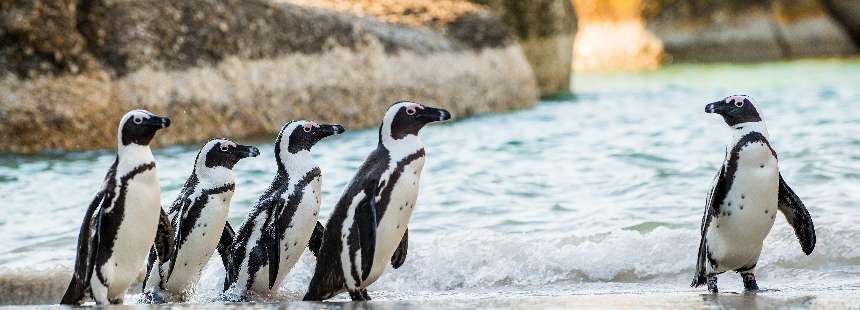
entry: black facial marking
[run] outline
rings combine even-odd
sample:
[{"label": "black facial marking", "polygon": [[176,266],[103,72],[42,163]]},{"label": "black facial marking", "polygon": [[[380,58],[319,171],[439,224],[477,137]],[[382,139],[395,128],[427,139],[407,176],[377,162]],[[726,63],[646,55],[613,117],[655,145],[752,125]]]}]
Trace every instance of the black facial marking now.
[{"label": "black facial marking", "polygon": [[752,102],[748,98],[744,97],[742,101],[737,101],[734,99],[728,99],[732,97],[727,97],[726,99],[709,104],[706,111],[710,113],[716,113],[721,115],[729,126],[733,126],[739,124],[749,122],[756,122],[761,121],[761,118]]},{"label": "black facial marking", "polygon": [[408,107],[401,107],[398,111],[393,119],[391,126],[391,136],[395,139],[401,139],[408,135],[417,135],[420,130],[427,123],[419,122],[416,118],[417,112],[412,115],[407,114]]},{"label": "black facial marking", "polygon": [[[431,122],[442,121],[450,119],[451,115],[446,110],[425,106],[402,106],[397,111],[392,120],[391,127],[391,137],[395,139],[401,139],[409,135],[417,135],[421,128]],[[380,137],[381,139],[382,129],[380,126]],[[393,106],[403,102],[398,102],[392,105]]]},{"label": "black facial marking", "polygon": [[[305,127],[301,126],[297,126],[289,135],[289,141],[288,152],[293,153],[297,153],[303,150],[310,150],[313,145],[318,141],[311,132],[305,132]],[[313,128],[312,131],[318,128]]]},{"label": "black facial marking", "polygon": [[165,128],[170,125],[170,120],[165,117],[161,117],[150,114],[138,113],[126,119],[124,124],[122,124],[121,135],[122,145],[128,145],[133,143],[140,145],[149,145],[156,132],[160,129]]},{"label": "black facial marking", "polygon": [[220,167],[224,167],[231,170],[239,160],[249,157],[254,157],[260,154],[258,149],[252,146],[226,143],[224,141],[215,143],[211,149],[209,149],[205,155],[205,166],[209,168]]},{"label": "black facial marking", "polygon": [[290,145],[286,145],[288,152],[294,154],[304,150],[308,151],[318,142],[324,138],[333,135],[342,133],[346,130],[340,125],[335,125],[321,124],[317,126],[297,126],[289,132],[285,131],[291,124],[299,121],[291,121],[284,125],[275,142],[275,150],[276,160],[279,170],[284,170],[281,155],[283,139],[286,135]]},{"label": "black facial marking", "polygon": [[[230,148],[235,148],[224,144],[226,143],[219,142],[214,145],[207,153],[205,157],[205,166],[209,168],[213,168],[218,166],[225,167],[229,169],[232,169],[239,159],[235,152],[231,152]],[[222,149],[223,146],[226,150]]]}]

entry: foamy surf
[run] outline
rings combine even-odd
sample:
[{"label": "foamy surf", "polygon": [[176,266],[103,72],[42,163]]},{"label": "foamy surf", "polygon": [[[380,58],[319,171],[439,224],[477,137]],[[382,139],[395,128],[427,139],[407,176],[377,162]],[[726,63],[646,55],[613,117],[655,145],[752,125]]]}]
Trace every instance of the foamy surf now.
[{"label": "foamy surf", "polygon": [[[694,266],[696,249],[698,245],[698,230],[659,227],[649,232],[625,230],[584,236],[568,233],[496,233],[489,231],[471,231],[419,237],[412,240],[406,264],[398,270],[390,270],[372,287],[372,291],[392,299],[406,299],[455,291],[522,290],[551,292],[555,289],[576,286],[600,288],[589,284],[620,283],[619,288],[628,287],[623,284],[644,283],[659,284],[656,289],[686,291]],[[803,286],[820,288],[860,284],[860,248],[854,247],[852,241],[860,239],[860,230],[822,227],[818,229],[818,243],[812,255],[804,256],[790,229],[783,223],[776,226],[767,240],[758,268],[761,283],[766,286],[794,288]],[[54,304],[58,302],[70,276],[71,261],[43,266],[23,266],[0,269],[0,304]],[[307,251],[288,276],[277,296],[260,296],[257,301],[299,300],[311,278],[315,260]],[[217,255],[209,262],[189,303],[217,302],[223,280],[223,269]],[[728,273],[720,279],[729,287],[738,286],[740,279]],[[130,289],[126,301],[137,301],[140,288],[139,283]],[[638,290],[648,286],[635,285]]]}]

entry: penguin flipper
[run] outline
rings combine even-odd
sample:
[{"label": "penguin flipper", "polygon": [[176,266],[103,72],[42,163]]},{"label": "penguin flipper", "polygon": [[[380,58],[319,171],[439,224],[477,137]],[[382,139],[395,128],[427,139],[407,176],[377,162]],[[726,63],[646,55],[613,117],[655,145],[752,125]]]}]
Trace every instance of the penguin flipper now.
[{"label": "penguin flipper", "polygon": [[719,206],[726,195],[727,189],[725,178],[725,164],[719,170],[714,179],[712,188],[707,198],[705,211],[702,219],[700,231],[700,241],[698,251],[696,269],[691,287],[697,287],[707,283],[706,271],[707,249],[707,245],[706,234],[711,220],[719,211]]},{"label": "penguin flipper", "polygon": [[[354,226],[358,229],[359,242],[361,250],[361,279],[363,280],[367,278],[371,270],[375,251],[376,232],[378,224],[377,221],[377,208],[376,197],[380,191],[378,186],[374,186],[371,191],[371,195],[362,200],[356,209],[355,214]],[[379,184],[376,181],[374,185]]]},{"label": "penguin flipper", "polygon": [[405,263],[408,245],[408,228],[407,228],[400,243],[394,253],[391,260],[392,268],[397,269]]},{"label": "penguin flipper", "polygon": [[319,257],[319,252],[322,245],[324,233],[324,226],[318,221],[315,226],[314,230],[310,238],[308,245],[309,250],[312,252],[315,257]]},{"label": "penguin flipper", "polygon": [[793,227],[795,234],[801,245],[803,252],[807,255],[811,255],[816,243],[816,236],[812,219],[808,211],[803,203],[800,199],[788,185],[780,174],[779,179],[778,209],[782,212],[787,222]]},{"label": "penguin flipper", "polygon": [[281,214],[283,210],[283,202],[282,200],[271,216],[276,218],[269,227],[268,231],[264,232],[267,238],[265,248],[267,252],[266,255],[268,259],[269,281],[268,285],[269,289],[273,288],[279,271],[280,261],[280,240],[284,231],[286,230],[287,220]]},{"label": "penguin flipper", "polygon": [[176,245],[174,239],[174,230],[169,217],[165,211],[161,208],[160,215],[155,242],[154,243],[157,256],[160,262],[164,262],[168,261],[173,256]]},{"label": "penguin flipper", "polygon": [[225,272],[224,290],[228,289],[230,284],[232,284],[235,280],[238,270],[235,270],[233,257],[231,249],[232,243],[235,237],[235,232],[229,222],[226,222],[217,246],[217,250],[224,266]]},{"label": "penguin flipper", "polygon": [[89,206],[85,214],[79,233],[77,248],[77,252],[73,275],[68,287],[61,300],[60,304],[69,305],[80,305],[89,287],[89,281],[91,276],[97,248],[98,248],[98,237],[99,221],[103,213],[103,209],[99,207],[105,202],[106,191],[102,190],[96,196]]}]

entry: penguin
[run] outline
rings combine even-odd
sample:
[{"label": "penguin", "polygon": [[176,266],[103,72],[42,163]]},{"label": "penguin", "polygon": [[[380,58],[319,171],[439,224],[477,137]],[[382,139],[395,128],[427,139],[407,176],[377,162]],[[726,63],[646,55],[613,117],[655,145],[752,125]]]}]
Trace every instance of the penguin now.
[{"label": "penguin", "polygon": [[330,298],[346,290],[355,301],[371,300],[366,288],[379,278],[389,263],[396,269],[404,263],[408,244],[408,224],[418,195],[419,181],[425,158],[425,149],[417,133],[428,123],[448,120],[452,117],[448,111],[408,101],[399,101],[389,107],[379,128],[378,144],[375,150],[370,153],[342,194],[324,230],[324,237],[313,276],[303,300],[318,301]]},{"label": "penguin", "polygon": [[155,161],[149,145],[157,131],[170,126],[170,119],[144,110],[134,110],[125,114],[120,120],[117,135],[117,155],[105,178],[101,187],[87,209],[79,233],[76,259],[72,278],[61,300],[61,304],[80,305],[88,294],[98,304],[121,304],[126,291],[138,277],[150,247],[156,242],[157,255],[165,257],[172,252],[172,244],[162,239],[156,240],[157,229],[169,234],[171,229],[160,204],[160,189]]},{"label": "penguin", "polygon": [[804,253],[809,256],[815,247],[816,237],[812,218],[803,203],[786,182],[779,170],[777,153],[771,146],[766,126],[752,98],[744,95],[734,95],[707,105],[704,111],[721,115],[728,126],[734,130],[732,144],[727,148],[723,165],[718,171],[707,199],[700,231],[701,235],[694,277],[691,286],[695,288],[706,284],[710,293],[717,293],[717,274],[729,271],[740,273],[746,291],[754,292],[759,290],[755,277],[755,270],[764,241],[770,231],[775,220],[777,210],[781,212],[792,227]]},{"label": "penguin", "polygon": [[321,187],[321,170],[311,155],[311,149],[317,142],[326,137],[342,133],[346,130],[340,125],[320,125],[311,121],[300,120],[287,122],[280,130],[275,142],[275,155],[277,170],[272,183],[252,207],[237,233],[230,248],[234,265],[227,273],[224,289],[226,300],[246,300],[249,292],[266,295],[271,294],[281,283],[307,247],[316,255],[320,242],[323,227],[318,221],[319,216]]},{"label": "penguin", "polygon": [[174,235],[166,238],[172,238],[176,248],[167,260],[159,260],[155,248],[151,250],[147,265],[147,274],[143,282],[144,301],[161,301],[161,291],[172,297],[177,297],[182,302],[197,282],[203,269],[217,247],[226,271],[232,265],[229,249],[234,233],[227,220],[231,200],[235,187],[234,165],[241,159],[258,156],[260,152],[256,147],[238,144],[226,139],[213,139],[205,144],[197,154],[191,174],[168,212]]}]

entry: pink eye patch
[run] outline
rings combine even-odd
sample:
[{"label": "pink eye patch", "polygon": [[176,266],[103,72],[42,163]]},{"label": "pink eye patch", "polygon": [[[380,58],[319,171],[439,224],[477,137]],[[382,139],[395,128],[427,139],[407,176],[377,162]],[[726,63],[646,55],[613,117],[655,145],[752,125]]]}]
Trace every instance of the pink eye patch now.
[{"label": "pink eye patch", "polygon": [[303,128],[305,132],[310,132],[313,128],[317,128],[320,127],[317,123],[312,121],[307,121],[303,126]]}]

